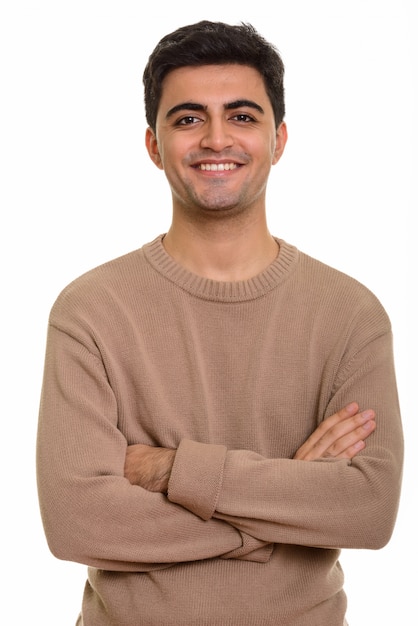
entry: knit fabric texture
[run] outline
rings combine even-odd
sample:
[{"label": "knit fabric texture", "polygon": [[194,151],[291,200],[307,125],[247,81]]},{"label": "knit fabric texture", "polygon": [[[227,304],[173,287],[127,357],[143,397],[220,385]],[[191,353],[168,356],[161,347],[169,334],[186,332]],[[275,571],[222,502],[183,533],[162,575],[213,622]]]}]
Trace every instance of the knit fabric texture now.
[{"label": "knit fabric texture", "polygon": [[[339,557],[343,548],[379,549],[389,541],[396,520],[402,473],[403,439],[394,368],[390,320],[378,299],[358,281],[308,256],[281,239],[277,259],[259,275],[247,281],[219,282],[197,276],[176,263],[165,251],[161,235],[141,248],[85,273],[62,291],[52,308],[49,322],[37,444],[37,471],[40,507],[49,548],[56,557],[88,565],[88,578],[77,624],[85,626],[343,626],[347,606]],[[292,456],[320,422],[353,400],[376,411],[377,428],[354,460],[295,461]],[[123,476],[126,447],[134,442],[177,449],[167,496],[131,485]]]}]

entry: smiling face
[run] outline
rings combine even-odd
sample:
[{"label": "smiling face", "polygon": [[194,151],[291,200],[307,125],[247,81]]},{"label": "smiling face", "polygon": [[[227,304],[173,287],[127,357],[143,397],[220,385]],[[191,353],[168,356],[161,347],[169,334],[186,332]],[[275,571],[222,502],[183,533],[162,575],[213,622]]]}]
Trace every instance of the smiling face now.
[{"label": "smiling face", "polygon": [[164,170],[172,192],[174,212],[185,211],[189,214],[210,214],[241,213],[251,208],[259,208],[264,211],[266,186],[271,167],[278,161],[284,149],[287,136],[284,122],[276,130],[273,112],[261,75],[252,67],[234,64],[178,68],[169,73],[164,80],[161,100],[157,116],[156,133],[147,128],[146,145],[151,158],[158,167]]}]

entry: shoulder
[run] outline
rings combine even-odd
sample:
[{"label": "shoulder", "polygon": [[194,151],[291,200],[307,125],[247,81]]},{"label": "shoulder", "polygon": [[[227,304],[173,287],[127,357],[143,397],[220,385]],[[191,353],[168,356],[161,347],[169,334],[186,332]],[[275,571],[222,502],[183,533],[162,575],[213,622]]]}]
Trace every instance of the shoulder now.
[{"label": "shoulder", "polygon": [[345,320],[346,324],[372,324],[376,327],[387,330],[390,328],[390,320],[381,302],[374,292],[358,279],[297,249],[296,250],[292,275],[293,287],[298,297],[305,301],[312,311],[313,316],[321,314],[325,319]]},{"label": "shoulder", "polygon": [[93,268],[79,276],[64,287],[57,297],[51,309],[50,318],[51,322],[79,316],[97,315],[101,309],[108,309],[111,302],[121,304],[144,283],[144,277],[149,269],[149,265],[146,261],[142,247]]},{"label": "shoulder", "polygon": [[354,299],[359,299],[363,302],[366,300],[379,306],[379,301],[377,297],[366,285],[356,278],[334,267],[304,253],[299,251],[298,258],[299,271],[305,278],[306,282],[314,285],[322,291],[342,297],[344,301]]}]

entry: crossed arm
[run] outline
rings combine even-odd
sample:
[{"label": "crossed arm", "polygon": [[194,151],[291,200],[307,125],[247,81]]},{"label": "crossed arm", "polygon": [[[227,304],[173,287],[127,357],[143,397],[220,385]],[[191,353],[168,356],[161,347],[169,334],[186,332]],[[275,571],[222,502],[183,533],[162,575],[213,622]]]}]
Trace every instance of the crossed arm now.
[{"label": "crossed arm", "polygon": [[[311,461],[328,458],[335,459],[351,459],[366,446],[365,440],[376,429],[375,412],[370,409],[360,411],[357,402],[352,402],[322,422],[296,452],[293,458],[297,460]],[[170,476],[177,450],[140,444],[134,444],[127,447],[124,474],[131,484],[140,486],[149,491],[154,492],[167,493]]]}]

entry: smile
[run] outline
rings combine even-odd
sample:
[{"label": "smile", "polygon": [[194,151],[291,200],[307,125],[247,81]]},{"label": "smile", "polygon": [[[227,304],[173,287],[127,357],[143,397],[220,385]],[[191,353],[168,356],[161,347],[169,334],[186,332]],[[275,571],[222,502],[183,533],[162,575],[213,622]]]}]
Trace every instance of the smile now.
[{"label": "smile", "polygon": [[212,163],[202,163],[197,166],[197,168],[206,171],[225,171],[232,170],[238,167],[240,167],[235,163],[218,163],[220,164]]}]

